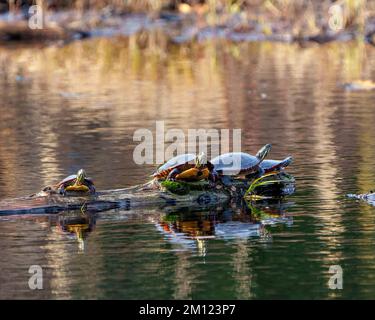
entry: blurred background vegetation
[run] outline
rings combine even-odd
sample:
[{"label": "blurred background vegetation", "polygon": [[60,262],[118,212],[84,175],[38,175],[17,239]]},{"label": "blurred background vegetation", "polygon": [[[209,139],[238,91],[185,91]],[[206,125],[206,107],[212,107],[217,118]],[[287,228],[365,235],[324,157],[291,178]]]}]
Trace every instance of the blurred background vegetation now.
[{"label": "blurred background vegetation", "polygon": [[340,19],[342,19],[342,29],[347,29],[364,32],[367,24],[372,25],[371,29],[375,29],[375,1],[363,0],[267,0],[0,0],[0,12],[14,12],[27,9],[29,5],[37,4],[41,5],[49,11],[72,10],[83,13],[94,10],[106,10],[106,12],[114,15],[130,13],[145,13],[151,15],[157,15],[163,12],[171,12],[183,15],[192,15],[200,17],[209,25],[226,25],[231,24],[236,31],[248,31],[260,25],[264,34],[276,33],[287,30],[293,35],[318,33],[327,30],[330,17],[338,13],[331,9],[335,5],[340,7]]}]

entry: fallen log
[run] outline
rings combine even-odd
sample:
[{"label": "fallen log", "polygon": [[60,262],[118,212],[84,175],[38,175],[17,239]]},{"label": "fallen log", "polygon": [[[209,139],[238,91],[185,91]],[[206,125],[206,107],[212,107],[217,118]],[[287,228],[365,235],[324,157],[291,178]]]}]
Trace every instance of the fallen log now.
[{"label": "fallen log", "polygon": [[241,179],[233,179],[228,183],[224,184],[218,183],[214,185],[206,181],[195,183],[172,182],[166,181],[160,183],[156,181],[152,181],[142,185],[121,189],[99,191],[95,195],[79,196],[64,196],[59,194],[42,192],[31,196],[0,201],[0,215],[23,214],[48,214],[71,210],[87,210],[92,212],[108,210],[118,208],[127,209],[153,207],[178,206],[203,206],[223,204],[232,200],[241,199],[245,196],[250,197],[261,198],[282,197],[294,193],[295,187],[295,182],[293,177],[283,172],[262,177],[264,178],[253,181]]},{"label": "fallen log", "polygon": [[64,28],[56,25],[52,26],[46,26],[40,29],[31,29],[28,24],[28,22],[23,20],[24,21],[18,21],[8,22],[0,21],[0,41],[28,42],[38,42],[57,41],[61,40],[66,42],[77,39],[81,39],[86,38],[90,36],[89,32],[84,30]]}]

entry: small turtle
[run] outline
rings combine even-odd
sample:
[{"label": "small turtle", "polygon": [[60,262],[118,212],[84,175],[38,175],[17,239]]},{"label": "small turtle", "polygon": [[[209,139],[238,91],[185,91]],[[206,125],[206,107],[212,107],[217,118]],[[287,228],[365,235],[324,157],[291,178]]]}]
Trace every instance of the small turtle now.
[{"label": "small turtle", "polygon": [[56,187],[57,191],[62,194],[66,194],[66,192],[92,193],[95,193],[95,189],[93,181],[89,178],[87,176],[85,170],[81,169],[76,173],[78,174],[74,175],[71,175],[67,177],[58,183]]},{"label": "small turtle", "polygon": [[207,162],[206,154],[202,153],[197,156],[194,154],[184,154],[174,157],[168,161],[157,170],[152,176],[157,179],[176,180],[193,181],[197,181],[209,178],[211,170],[213,167],[210,162]]},{"label": "small turtle", "polygon": [[267,144],[259,150],[256,156],[241,152],[236,152],[226,153],[212,159],[211,162],[214,167],[213,171],[213,175],[217,174],[221,176],[221,180],[225,183],[224,177],[228,176],[249,175],[253,176],[255,172],[257,176],[263,175],[265,171],[261,167],[260,165],[271,149],[271,145]]},{"label": "small turtle", "polygon": [[65,178],[57,184],[53,186],[49,186],[43,189],[42,192],[43,194],[48,193],[57,193],[65,195],[68,194],[95,194],[95,189],[94,184],[92,180],[86,176],[86,172],[81,168],[75,175],[71,175]]},{"label": "small turtle", "polygon": [[265,160],[261,162],[260,167],[265,171],[263,172],[268,173],[276,171],[281,171],[293,162],[293,158],[290,156],[282,160]]}]

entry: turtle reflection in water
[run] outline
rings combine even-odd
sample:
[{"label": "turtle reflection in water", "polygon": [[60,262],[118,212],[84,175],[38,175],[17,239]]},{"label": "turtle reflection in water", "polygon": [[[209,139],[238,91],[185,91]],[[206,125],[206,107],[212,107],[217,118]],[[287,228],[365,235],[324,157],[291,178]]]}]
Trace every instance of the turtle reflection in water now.
[{"label": "turtle reflection in water", "polygon": [[93,231],[95,227],[96,223],[96,216],[87,212],[85,213],[72,211],[62,214],[58,216],[57,227],[60,232],[70,235],[73,235],[76,240],[77,238],[79,250],[84,252],[85,246],[85,241],[89,233]]},{"label": "turtle reflection in water", "polygon": [[198,250],[199,255],[204,256],[207,250],[207,242],[213,239],[234,240],[254,238],[264,241],[268,241],[272,239],[270,232],[265,227],[270,224],[285,224],[289,225],[293,222],[291,218],[285,216],[285,209],[288,205],[282,201],[272,202],[261,202],[258,207],[255,201],[249,205],[244,202],[225,208],[217,208],[206,211],[192,211],[188,208],[180,208],[177,212],[169,211],[161,218],[153,220],[157,229],[164,234],[168,241],[180,247],[190,250]]}]

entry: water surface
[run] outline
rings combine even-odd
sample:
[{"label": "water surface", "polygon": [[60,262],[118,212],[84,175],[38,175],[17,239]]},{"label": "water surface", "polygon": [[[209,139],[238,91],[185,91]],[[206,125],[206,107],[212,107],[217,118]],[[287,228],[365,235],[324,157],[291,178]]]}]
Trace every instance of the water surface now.
[{"label": "water surface", "polygon": [[[145,182],[157,165],[136,165],[133,160],[133,132],[141,127],[155,131],[155,120],[165,120],[166,129],[213,128],[242,128],[242,150],[253,153],[266,143],[273,143],[271,158],[282,158],[290,154],[296,159],[288,171],[297,178],[297,192],[284,203],[243,208],[226,207],[195,211],[189,209],[155,208],[145,211],[110,211],[82,217],[78,212],[55,216],[0,217],[0,298],[52,298],[193,299],[218,298],[241,299],[302,298],[375,298],[375,207],[344,198],[346,193],[364,192],[375,188],[375,91],[347,92],[338,84],[358,79],[375,79],[375,53],[373,48],[360,43],[345,43],[301,46],[297,44],[262,43],[231,43],[221,40],[181,45],[169,44],[159,33],[148,35],[142,34],[126,38],[94,39],[62,46],[30,47],[10,46],[0,48],[0,199],[30,194],[82,167],[93,177],[99,189],[119,188]],[[28,289],[29,265],[41,265],[44,269],[44,290],[34,291]],[[327,285],[330,265],[341,265],[344,271],[344,290],[330,290]]]}]

